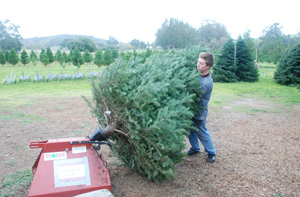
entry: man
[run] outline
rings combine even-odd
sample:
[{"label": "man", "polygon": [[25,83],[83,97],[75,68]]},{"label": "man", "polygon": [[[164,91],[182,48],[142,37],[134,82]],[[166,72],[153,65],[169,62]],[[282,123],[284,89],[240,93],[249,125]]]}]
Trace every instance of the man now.
[{"label": "man", "polygon": [[193,123],[196,130],[191,129],[189,139],[191,146],[192,146],[188,152],[188,155],[193,155],[200,152],[199,138],[205,149],[208,154],[206,160],[206,161],[211,163],[215,161],[216,155],[216,151],[210,135],[206,127],[206,120],[208,113],[208,103],[210,99],[213,88],[213,81],[210,74],[209,69],[213,66],[214,62],[214,58],[213,54],[206,52],[201,52],[199,56],[197,64],[197,69],[200,73],[199,82],[204,93],[201,99],[201,102],[203,106],[200,114],[195,115],[193,119]]}]

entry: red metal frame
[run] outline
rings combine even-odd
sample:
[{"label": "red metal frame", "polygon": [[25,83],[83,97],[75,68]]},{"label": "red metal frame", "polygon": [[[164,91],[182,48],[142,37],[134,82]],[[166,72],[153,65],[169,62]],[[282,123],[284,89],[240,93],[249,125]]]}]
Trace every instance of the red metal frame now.
[{"label": "red metal frame", "polygon": [[[87,141],[89,140],[83,137],[81,138],[72,138],[49,140],[34,142],[30,142],[30,148],[34,149],[37,148],[42,148],[42,149],[32,168],[32,171],[34,175],[34,178],[30,189],[29,196],[72,196],[96,190],[105,189],[111,191],[111,187],[110,176],[108,171],[105,165],[103,157],[99,157],[98,153],[93,148],[92,144],[70,144],[71,141]],[[60,159],[64,161],[79,158],[88,158],[88,165],[89,171],[90,185],[83,184],[79,185],[63,186],[55,187],[55,180],[54,169],[54,160],[46,160],[45,157],[47,153],[56,153],[58,152],[65,152],[63,155],[67,157]],[[82,146],[86,150],[78,153],[73,152],[73,148],[77,147]]]}]

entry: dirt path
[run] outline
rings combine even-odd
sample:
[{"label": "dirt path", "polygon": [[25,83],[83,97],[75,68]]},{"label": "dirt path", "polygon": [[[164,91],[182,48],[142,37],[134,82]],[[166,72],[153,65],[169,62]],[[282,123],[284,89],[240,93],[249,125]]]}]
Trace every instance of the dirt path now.
[{"label": "dirt path", "polygon": [[[293,196],[300,196],[300,106],[295,106],[291,109],[282,108],[278,105],[268,103],[252,99],[244,99],[234,102],[229,106],[211,108],[207,124],[211,134],[217,150],[217,159],[215,163],[209,164],[205,162],[205,154],[202,147],[201,153],[194,156],[186,157],[182,163],[176,165],[176,179],[172,182],[164,181],[158,184],[149,181],[120,163],[107,147],[103,146],[101,152],[107,162],[111,177],[112,191],[115,197],[122,196],[272,196],[276,195]],[[72,98],[64,99],[54,98],[50,99],[38,99],[31,104],[12,109],[6,109],[0,104],[0,127],[1,133],[0,144],[1,152],[0,175],[1,181],[9,173],[32,166],[40,151],[36,149],[29,149],[29,143],[32,141],[89,135],[93,132],[97,125],[94,117],[92,117],[86,104],[82,98]],[[27,196],[29,186],[16,191],[16,196]],[[187,146],[186,151],[190,147],[187,140]],[[249,111],[242,111],[245,107]]]}]

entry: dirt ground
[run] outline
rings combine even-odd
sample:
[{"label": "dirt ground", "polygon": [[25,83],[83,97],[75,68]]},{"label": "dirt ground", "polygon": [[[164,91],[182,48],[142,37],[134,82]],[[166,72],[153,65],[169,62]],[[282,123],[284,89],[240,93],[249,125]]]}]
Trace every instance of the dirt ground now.
[{"label": "dirt ground", "polygon": [[[108,169],[110,173],[112,186],[112,192],[114,196],[237,196],[300,196],[300,106],[294,106],[286,109],[279,104],[274,104],[251,98],[243,98],[239,100],[233,101],[231,105],[220,107],[211,107],[207,121],[207,126],[212,136],[217,152],[216,162],[212,164],[205,163],[205,154],[202,147],[201,153],[194,156],[185,157],[183,162],[175,166],[176,177],[173,182],[164,181],[158,184],[150,181],[120,163],[107,146],[103,146],[100,150],[108,164]],[[84,100],[78,97],[74,98],[55,98],[37,99],[30,103],[13,109],[3,109],[5,100],[0,102],[0,128],[1,132],[0,145],[1,152],[0,159],[0,177],[3,181],[7,174],[22,169],[32,167],[41,149],[30,149],[28,144],[32,141],[70,137],[78,137],[90,135],[97,126],[95,119],[91,114]],[[15,196],[27,196],[30,185],[15,191]],[[186,150],[189,150],[189,142],[186,140]],[[252,109],[248,111],[238,110],[243,108]]]}]

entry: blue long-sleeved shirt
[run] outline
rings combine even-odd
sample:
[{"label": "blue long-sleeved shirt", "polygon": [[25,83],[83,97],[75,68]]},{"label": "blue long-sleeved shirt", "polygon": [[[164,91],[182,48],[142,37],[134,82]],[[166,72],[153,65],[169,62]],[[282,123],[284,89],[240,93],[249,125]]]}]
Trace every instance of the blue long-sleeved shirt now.
[{"label": "blue long-sleeved shirt", "polygon": [[208,74],[204,76],[200,76],[199,78],[199,82],[203,91],[204,92],[200,102],[201,102],[202,110],[201,108],[201,113],[196,115],[195,118],[201,120],[207,119],[206,118],[208,114],[208,105],[211,95],[213,88],[213,80],[210,73],[208,73]]}]

